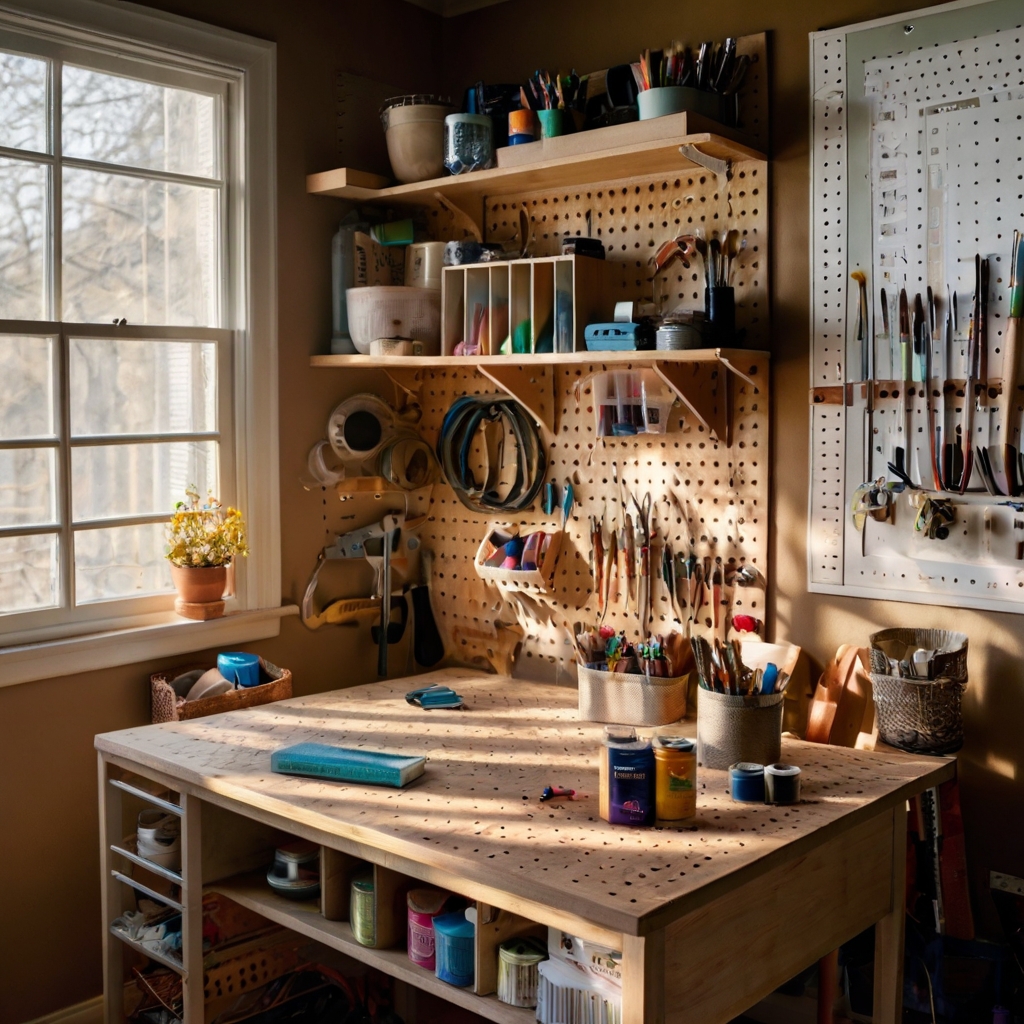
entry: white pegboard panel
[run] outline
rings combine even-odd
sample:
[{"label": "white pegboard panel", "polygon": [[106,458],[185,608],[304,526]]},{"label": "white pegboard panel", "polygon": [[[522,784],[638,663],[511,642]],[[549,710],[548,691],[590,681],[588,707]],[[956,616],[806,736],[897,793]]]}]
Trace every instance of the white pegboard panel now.
[{"label": "white pegboard panel", "polygon": [[[811,388],[838,387],[845,380],[846,216],[847,212],[846,103],[846,57],[844,33],[813,35],[810,48],[813,72],[812,121],[813,185],[811,201],[812,241],[812,272],[811,335],[812,341]],[[837,585],[843,583],[843,557],[845,454],[842,405],[814,406],[811,411],[811,479],[808,551],[808,570],[811,583]]]},{"label": "white pegboard panel", "polygon": [[[929,540],[913,528],[916,512],[909,493],[898,498],[894,523],[869,522],[863,536],[854,529],[850,512],[854,490],[866,476],[881,476],[896,444],[907,449],[913,480],[932,487],[927,424],[929,402],[945,434],[959,421],[964,407],[965,354],[975,277],[974,253],[991,260],[987,389],[976,404],[974,447],[1001,444],[1006,428],[992,400],[1001,389],[1003,332],[1008,301],[1008,266],[1014,228],[1024,227],[1024,11],[1003,0],[969,1],[813,36],[812,383],[813,389],[809,556],[811,590],[927,603],[944,598],[965,606],[1024,612],[1024,515],[1001,499],[983,493],[977,472],[966,495],[951,494],[958,519],[947,541]],[[932,345],[935,385],[900,395],[898,359],[883,337],[880,292],[887,289],[890,323],[896,326],[899,289],[906,287],[910,300],[931,287],[938,298],[939,320],[945,317],[947,288],[957,293],[958,330],[948,358],[938,337]],[[870,319],[876,333],[874,388],[840,384],[860,379],[859,355],[852,328],[858,293],[848,274],[857,266],[869,269]],[[912,434],[904,437],[903,400],[912,406]],[[837,135],[846,134],[842,169],[836,151]],[[840,372],[836,364],[845,342],[852,348]],[[1010,404],[1012,417],[1024,413],[1019,393]],[[835,104],[846,104],[838,131]]]}]

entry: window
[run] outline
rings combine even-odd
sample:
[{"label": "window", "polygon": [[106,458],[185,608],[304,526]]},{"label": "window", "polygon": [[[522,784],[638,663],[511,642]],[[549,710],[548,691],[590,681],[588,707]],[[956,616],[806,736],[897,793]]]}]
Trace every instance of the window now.
[{"label": "window", "polygon": [[[43,0],[54,12],[73,13],[99,31],[93,40],[53,19],[0,12],[0,646],[111,628],[168,611],[174,601],[163,536],[167,517],[190,483],[244,509],[257,565],[239,565],[235,611],[279,603],[276,522],[276,360],[273,317],[273,158],[254,150],[258,138],[272,143],[272,47],[167,16],[125,12],[83,0]],[[192,52],[169,53],[167,43],[177,37],[191,42]],[[117,43],[105,31],[112,16],[125,38]],[[265,107],[259,118],[252,103],[262,91]]]}]

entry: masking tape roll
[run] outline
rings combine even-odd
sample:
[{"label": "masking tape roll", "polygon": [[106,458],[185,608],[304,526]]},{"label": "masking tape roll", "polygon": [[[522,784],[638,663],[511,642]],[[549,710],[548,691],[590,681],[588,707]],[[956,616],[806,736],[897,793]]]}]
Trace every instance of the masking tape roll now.
[{"label": "masking tape roll", "polygon": [[798,766],[776,763],[765,767],[764,771],[765,787],[765,799],[767,803],[782,805],[792,804],[800,801],[800,782],[801,770]]},{"label": "masking tape roll", "polygon": [[765,770],[763,765],[747,762],[739,762],[729,767],[730,781],[730,792],[733,799],[740,802],[765,803]]}]

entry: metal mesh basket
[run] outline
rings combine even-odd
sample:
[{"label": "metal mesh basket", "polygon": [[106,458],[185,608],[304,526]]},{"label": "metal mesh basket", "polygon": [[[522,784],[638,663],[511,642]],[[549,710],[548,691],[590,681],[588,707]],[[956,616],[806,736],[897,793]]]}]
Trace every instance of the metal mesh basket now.
[{"label": "metal mesh basket", "polygon": [[937,678],[955,680],[966,683],[968,677],[967,670],[968,638],[965,634],[948,630],[903,628],[896,627],[873,633],[870,638],[871,673],[888,674],[890,670],[889,661],[879,645],[890,642],[931,650],[946,649],[944,653],[936,654],[933,660],[933,675]]},{"label": "metal mesh basket", "polygon": [[873,693],[876,709],[879,736],[887,744],[913,753],[947,754],[959,750],[963,744],[962,693],[966,686],[966,679],[913,680],[872,671]]}]

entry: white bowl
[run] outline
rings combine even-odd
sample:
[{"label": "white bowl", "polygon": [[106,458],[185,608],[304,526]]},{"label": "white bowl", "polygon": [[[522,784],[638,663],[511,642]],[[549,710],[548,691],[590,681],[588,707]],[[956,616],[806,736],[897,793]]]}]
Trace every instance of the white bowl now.
[{"label": "white bowl", "polygon": [[346,294],[350,335],[357,350],[368,355],[372,341],[382,338],[401,338],[423,341],[427,355],[438,355],[440,350],[440,321],[441,291],[436,289],[405,286],[369,286],[347,289]]}]

